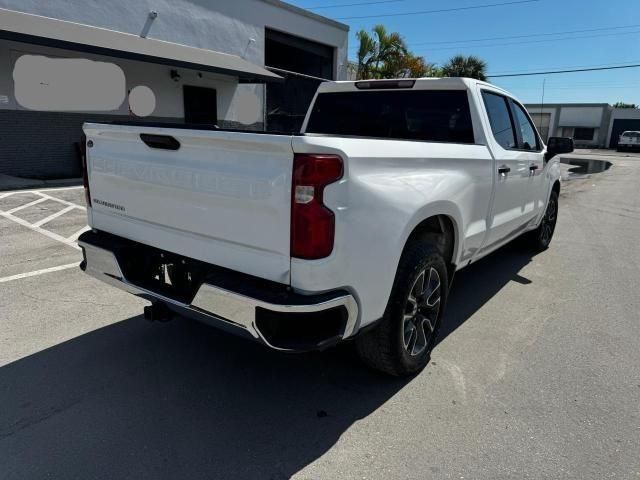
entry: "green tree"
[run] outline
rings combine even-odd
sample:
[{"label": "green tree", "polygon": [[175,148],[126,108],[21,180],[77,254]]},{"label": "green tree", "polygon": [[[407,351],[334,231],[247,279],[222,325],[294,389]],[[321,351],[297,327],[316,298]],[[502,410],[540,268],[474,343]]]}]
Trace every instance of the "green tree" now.
[{"label": "green tree", "polygon": [[360,30],[356,35],[359,41],[357,56],[357,62],[355,66],[357,80],[367,79],[425,77],[437,71],[434,65],[427,63],[423,57],[414,55],[409,51],[401,35],[396,32],[389,33],[383,25],[376,25],[373,29],[371,34],[364,30]]},{"label": "green tree", "polygon": [[639,106],[635,104],[631,104],[623,102],[617,102],[612,106],[615,108],[620,108],[637,109],[638,107]]},{"label": "green tree", "polygon": [[463,77],[472,78],[484,81],[487,81],[486,70],[486,62],[475,56],[470,56],[456,55],[449,60],[442,68],[442,75],[446,77]]}]

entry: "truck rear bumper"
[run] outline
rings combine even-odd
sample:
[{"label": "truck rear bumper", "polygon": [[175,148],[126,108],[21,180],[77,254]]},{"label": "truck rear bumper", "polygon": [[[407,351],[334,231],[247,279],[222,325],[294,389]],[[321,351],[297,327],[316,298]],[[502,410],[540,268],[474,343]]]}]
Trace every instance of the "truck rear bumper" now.
[{"label": "truck rear bumper", "polygon": [[[83,251],[84,259],[80,266],[86,273],[110,285],[152,302],[161,302],[178,315],[196,319],[235,333],[248,333],[251,338],[277,350],[290,351],[306,351],[326,348],[354,334],[357,322],[358,310],[357,302],[349,292],[341,290],[311,295],[304,295],[291,291],[289,287],[213,266],[203,276],[204,280],[195,288],[195,294],[179,298],[161,288],[155,288],[148,282],[135,281],[125,275],[127,259],[133,249],[137,257],[146,250],[162,258],[168,258],[156,249],[105,233],[90,231],[83,234],[78,241]],[[183,264],[189,265],[193,260],[164,252],[173,261],[179,260]]]}]

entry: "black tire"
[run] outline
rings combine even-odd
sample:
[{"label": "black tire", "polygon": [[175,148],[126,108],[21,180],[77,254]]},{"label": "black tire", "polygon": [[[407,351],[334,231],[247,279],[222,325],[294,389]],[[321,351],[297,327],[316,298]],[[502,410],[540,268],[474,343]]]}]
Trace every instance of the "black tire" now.
[{"label": "black tire", "polygon": [[554,233],[557,220],[558,210],[558,193],[552,189],[545,213],[538,228],[526,234],[525,241],[527,248],[535,252],[541,252],[548,249]]},{"label": "black tire", "polygon": [[[375,328],[356,338],[356,347],[360,357],[368,366],[383,373],[395,376],[406,376],[420,371],[429,363],[431,350],[434,347],[448,295],[448,274],[446,263],[440,250],[428,241],[414,241],[407,246],[401,258],[387,306],[383,318]],[[423,293],[419,296],[414,294],[419,291],[419,279],[423,274]],[[415,316],[413,320],[404,319],[410,312]],[[439,283],[438,289],[434,288],[436,276]],[[412,324],[415,329],[415,338],[411,332]]]}]

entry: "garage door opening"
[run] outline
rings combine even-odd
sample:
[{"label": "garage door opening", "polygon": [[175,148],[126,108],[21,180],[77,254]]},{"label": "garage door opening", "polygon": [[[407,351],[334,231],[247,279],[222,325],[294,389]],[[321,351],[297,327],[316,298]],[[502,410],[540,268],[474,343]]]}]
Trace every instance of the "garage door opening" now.
[{"label": "garage door opening", "polygon": [[335,49],[329,46],[277,31],[266,29],[265,34],[265,64],[269,67],[273,67],[286,79],[283,83],[267,85],[266,102],[267,106],[266,125],[267,130],[274,131],[299,131],[304,119],[305,114],[319,84],[325,79],[334,79],[334,61]]},{"label": "garage door opening", "polygon": [[615,119],[612,126],[609,148],[616,149],[618,145],[620,135],[626,131],[640,131],[640,119]]}]

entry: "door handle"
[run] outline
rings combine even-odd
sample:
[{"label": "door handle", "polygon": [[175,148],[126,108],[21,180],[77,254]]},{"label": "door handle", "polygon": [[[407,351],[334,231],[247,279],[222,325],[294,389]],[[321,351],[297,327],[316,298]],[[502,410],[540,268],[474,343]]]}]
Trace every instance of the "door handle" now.
[{"label": "door handle", "polygon": [[529,168],[531,172],[532,171],[535,171],[539,169],[539,166],[536,164],[531,164]]},{"label": "door handle", "polygon": [[498,173],[501,175],[507,175],[511,170],[509,166],[503,165],[498,168]]}]

